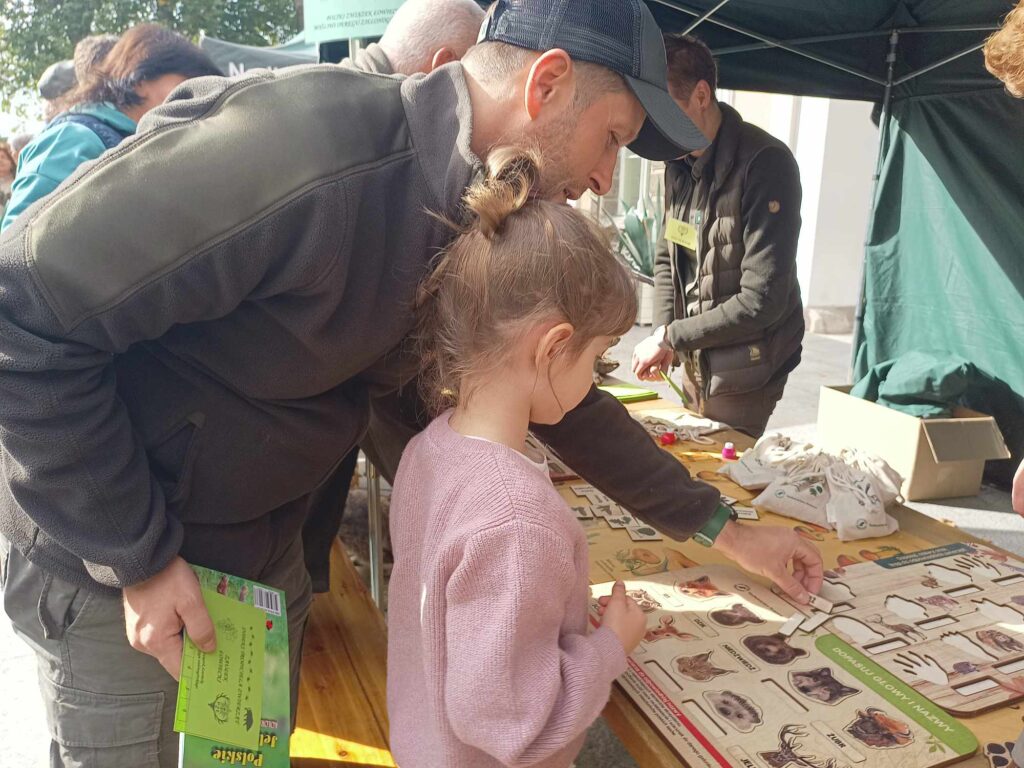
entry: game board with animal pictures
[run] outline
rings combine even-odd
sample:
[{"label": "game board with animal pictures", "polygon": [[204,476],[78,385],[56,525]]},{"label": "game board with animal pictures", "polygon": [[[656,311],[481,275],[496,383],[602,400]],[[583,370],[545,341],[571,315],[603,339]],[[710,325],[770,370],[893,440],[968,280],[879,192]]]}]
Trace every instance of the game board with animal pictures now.
[{"label": "game board with animal pictures", "polygon": [[[702,566],[625,581],[628,593],[639,603],[648,618],[646,637],[629,659],[628,671],[617,681],[686,765],[725,768],[937,768],[972,755],[978,746],[972,733],[913,688],[840,639],[798,612],[786,601],[730,566]],[[597,623],[596,598],[611,592],[611,582],[592,587],[594,606],[593,621]]]},{"label": "game board with animal pictures", "polygon": [[833,616],[825,626],[954,715],[967,717],[1024,699],[1024,563],[986,547],[958,543],[827,571],[822,595],[834,602]]}]

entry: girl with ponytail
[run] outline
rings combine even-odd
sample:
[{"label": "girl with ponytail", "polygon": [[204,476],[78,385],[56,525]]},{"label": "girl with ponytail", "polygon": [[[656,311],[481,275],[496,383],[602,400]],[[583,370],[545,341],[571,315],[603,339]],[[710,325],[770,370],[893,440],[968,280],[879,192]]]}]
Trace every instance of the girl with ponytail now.
[{"label": "girl with ponytail", "polygon": [[420,378],[424,396],[437,415],[429,427],[409,443],[398,471],[391,504],[391,533],[396,565],[390,582],[388,704],[393,755],[402,767],[570,766],[586,731],[606,703],[611,685],[645,631],[644,615],[619,584],[604,605],[601,626],[588,633],[588,553],[583,530],[549,479],[542,459],[528,455],[526,443],[530,423],[555,424],[582,400],[591,386],[593,364],[613,338],[631,328],[636,310],[635,290],[599,228],[572,208],[534,198],[540,171],[537,155],[521,150],[498,149],[489,153],[489,175],[464,196],[469,219],[421,289],[418,340],[424,369]]}]

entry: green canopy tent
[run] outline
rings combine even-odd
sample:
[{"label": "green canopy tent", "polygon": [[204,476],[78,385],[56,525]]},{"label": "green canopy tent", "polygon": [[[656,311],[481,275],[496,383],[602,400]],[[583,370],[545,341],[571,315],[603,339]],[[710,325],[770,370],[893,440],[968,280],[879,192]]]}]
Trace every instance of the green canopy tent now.
[{"label": "green canopy tent", "polygon": [[879,107],[881,128],[875,192],[868,231],[854,348],[854,378],[859,378],[873,365],[911,350],[944,352],[964,357],[1017,392],[1015,401],[988,403],[1018,459],[1024,451],[1024,101],[1013,99],[984,68],[981,46],[1016,0],[667,0],[646,0],[665,31],[695,33],[711,46],[719,62],[721,85],[725,88],[874,101]]}]

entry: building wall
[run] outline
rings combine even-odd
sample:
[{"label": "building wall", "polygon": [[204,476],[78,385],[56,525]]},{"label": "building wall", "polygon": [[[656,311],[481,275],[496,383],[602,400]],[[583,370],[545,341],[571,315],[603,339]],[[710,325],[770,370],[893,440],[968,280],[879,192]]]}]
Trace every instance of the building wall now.
[{"label": "building wall", "polygon": [[798,251],[798,272],[810,331],[825,333],[847,333],[851,331],[859,287],[864,241],[870,209],[877,149],[877,130],[870,121],[871,105],[867,103],[760,93],[726,92],[727,99],[749,120],[788,144],[800,165],[803,194],[801,236]]},{"label": "building wall", "polygon": [[825,150],[821,159],[820,184],[816,206],[816,224],[812,243],[809,283],[804,293],[810,327],[821,332],[850,332],[853,326],[853,315],[859,293],[864,244],[874,185],[873,179],[877,158],[877,130],[870,119],[871,105],[867,103],[830,100],[827,108]]}]

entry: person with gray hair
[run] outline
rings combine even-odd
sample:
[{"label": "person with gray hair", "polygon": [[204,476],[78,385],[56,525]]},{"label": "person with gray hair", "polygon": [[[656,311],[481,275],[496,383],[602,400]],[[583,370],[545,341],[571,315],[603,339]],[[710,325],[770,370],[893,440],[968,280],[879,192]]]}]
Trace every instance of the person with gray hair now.
[{"label": "person with gray hair", "polygon": [[66,99],[73,91],[77,84],[73,61],[69,59],[56,62],[46,68],[37,83],[37,89],[43,103],[43,119],[48,122],[66,108]]},{"label": "person with gray hair", "polygon": [[459,60],[476,41],[485,13],[474,0],[407,0],[397,11],[389,23],[379,43],[371,44],[352,57],[342,61],[340,65],[367,72],[389,75],[398,74],[407,76],[419,73],[427,73],[444,64]]}]

